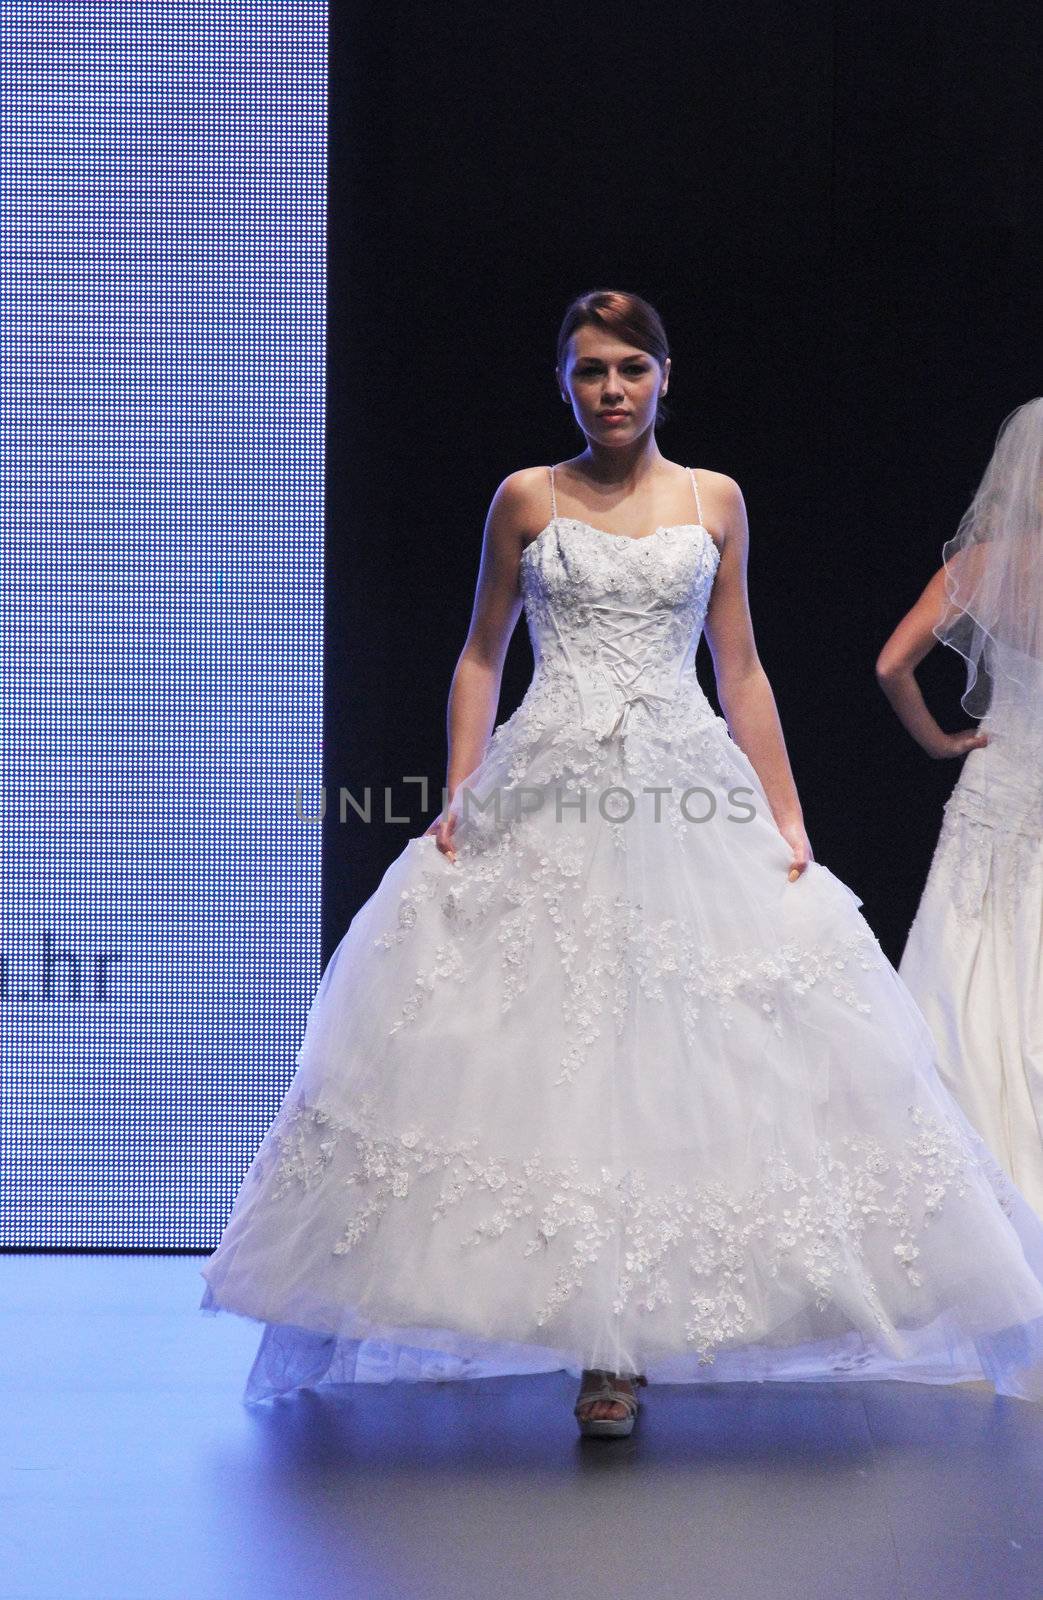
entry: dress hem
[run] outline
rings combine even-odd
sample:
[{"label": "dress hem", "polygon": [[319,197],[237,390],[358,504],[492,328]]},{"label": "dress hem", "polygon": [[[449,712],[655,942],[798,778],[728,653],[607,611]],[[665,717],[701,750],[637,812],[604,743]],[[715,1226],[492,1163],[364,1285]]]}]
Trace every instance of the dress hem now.
[{"label": "dress hem", "polygon": [[[506,1341],[448,1328],[374,1322],[353,1313],[350,1330],[337,1333],[268,1318],[218,1301],[208,1283],[199,1308],[206,1315],[236,1315],[264,1329],[242,1396],[249,1405],[305,1389],[330,1390],[364,1383],[449,1382],[563,1371],[578,1379],[584,1369],[607,1364],[594,1355],[561,1348]],[[937,1326],[898,1332],[911,1345],[907,1359],[873,1345],[859,1332],[789,1347],[750,1344],[723,1350],[708,1364],[694,1355],[666,1353],[636,1368],[650,1384],[715,1386],[723,1383],[897,1381],[934,1385],[986,1383],[999,1395],[1030,1401],[1043,1399],[1043,1319],[999,1334],[957,1340]]]}]

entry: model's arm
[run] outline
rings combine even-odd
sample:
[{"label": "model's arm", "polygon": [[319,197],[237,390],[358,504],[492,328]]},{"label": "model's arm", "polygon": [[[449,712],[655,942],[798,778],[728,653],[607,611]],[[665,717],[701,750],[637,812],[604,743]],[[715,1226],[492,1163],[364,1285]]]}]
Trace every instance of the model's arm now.
[{"label": "model's arm", "polygon": [[[448,751],[446,785],[449,804],[461,782],[481,763],[494,726],[506,652],[522,608],[519,577],[527,492],[532,493],[527,470],[513,473],[501,483],[492,499],[486,520],[476,588],[469,629],[451,680],[447,712]],[[455,861],[452,839],[455,819],[448,817],[448,806],[427,832],[435,834],[440,850]]]},{"label": "model's arm", "polygon": [[987,736],[972,728],[949,735],[941,728],[926,704],[915,675],[915,668],[938,641],[932,629],[948,614],[944,565],[933,576],[914,605],[901,620],[880,651],[875,668],[878,684],[905,728],[930,757],[937,759],[964,755],[969,749],[987,744]]},{"label": "model's arm", "polygon": [[724,474],[705,474],[712,501],[712,519],[720,532],[721,557],[703,630],[712,654],[719,701],[733,739],[749,759],[761,781],[777,826],[793,851],[790,880],[800,875],[813,857],[786,748],[772,688],[757,653],[749,607],[746,578],[749,543],[748,522],[740,486]]}]

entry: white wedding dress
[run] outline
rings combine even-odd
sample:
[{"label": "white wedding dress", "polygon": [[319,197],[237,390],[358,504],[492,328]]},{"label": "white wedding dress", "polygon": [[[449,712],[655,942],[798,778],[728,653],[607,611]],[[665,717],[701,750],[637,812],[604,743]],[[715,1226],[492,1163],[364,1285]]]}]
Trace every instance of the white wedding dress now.
[{"label": "white wedding dress", "polygon": [[236,1312],[266,1325],[247,1385],[247,1399],[336,1382],[446,1378],[596,1367],[645,1373],[650,1382],[884,1377],[943,1382],[986,1377],[1006,1394],[1043,1395],[1043,1225],[1007,1180],[937,1076],[931,1031],[859,911],[861,901],[820,862],[789,882],[790,858],[754,769],[697,683],[694,659],[720,557],[700,511],[694,470],[696,520],[631,539],[555,513],[522,555],[520,578],[536,670],[520,705],[493,733],[482,761],[455,796],[457,862],[448,861],[430,834],[411,838],[345,932],[312,1003],[293,1083],[244,1180],[218,1247],[205,1264],[202,1310]]},{"label": "white wedding dress", "polygon": [[1020,690],[1015,695],[1005,677],[997,677],[987,713],[978,724],[990,742],[968,752],[949,800],[921,899],[898,968],[933,1031],[942,1077],[1026,1199],[1043,1214],[1043,662],[1023,655],[1016,661]]}]

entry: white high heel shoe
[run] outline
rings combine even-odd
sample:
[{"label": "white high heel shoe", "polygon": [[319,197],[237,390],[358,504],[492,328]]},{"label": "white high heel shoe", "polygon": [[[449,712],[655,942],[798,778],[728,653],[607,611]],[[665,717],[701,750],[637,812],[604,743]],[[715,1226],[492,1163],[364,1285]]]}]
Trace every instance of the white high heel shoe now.
[{"label": "white high heel shoe", "polygon": [[[580,1395],[573,1409],[583,1436],[592,1437],[604,1436],[613,1437],[627,1436],[632,1432],[638,1409],[637,1393],[616,1386],[620,1379],[636,1386],[648,1383],[644,1375],[616,1374],[604,1369],[586,1369]],[[628,1414],[622,1417],[583,1417],[579,1413],[598,1401],[623,1404]]]}]

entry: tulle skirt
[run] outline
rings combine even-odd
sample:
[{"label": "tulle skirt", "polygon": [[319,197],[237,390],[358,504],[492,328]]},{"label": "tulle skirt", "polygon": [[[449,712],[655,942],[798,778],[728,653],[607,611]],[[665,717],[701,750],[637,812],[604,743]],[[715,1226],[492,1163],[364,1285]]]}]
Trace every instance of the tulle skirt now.
[{"label": "tulle skirt", "polygon": [[[246,1396],[256,1400],[306,1385],[455,1378],[602,1367],[663,1382],[901,1378],[934,1383],[987,1378],[1003,1393],[1043,1396],[1043,1225],[1007,1179],[940,1079],[932,1032],[860,913],[861,900],[819,862],[789,883],[789,856],[753,767],[716,716],[664,737],[631,728],[620,740],[567,742],[553,730],[521,754],[507,722],[467,785],[478,798],[522,784],[543,801],[507,823],[483,813],[460,821],[454,864],[427,834],[410,840],[355,917],[322,976],[286,1097],[245,1178],[217,1249],[204,1266],[203,1310],[233,1312],[265,1326]],[[666,777],[675,797],[656,814],[655,785]],[[586,813],[554,801],[585,789]]]}]

